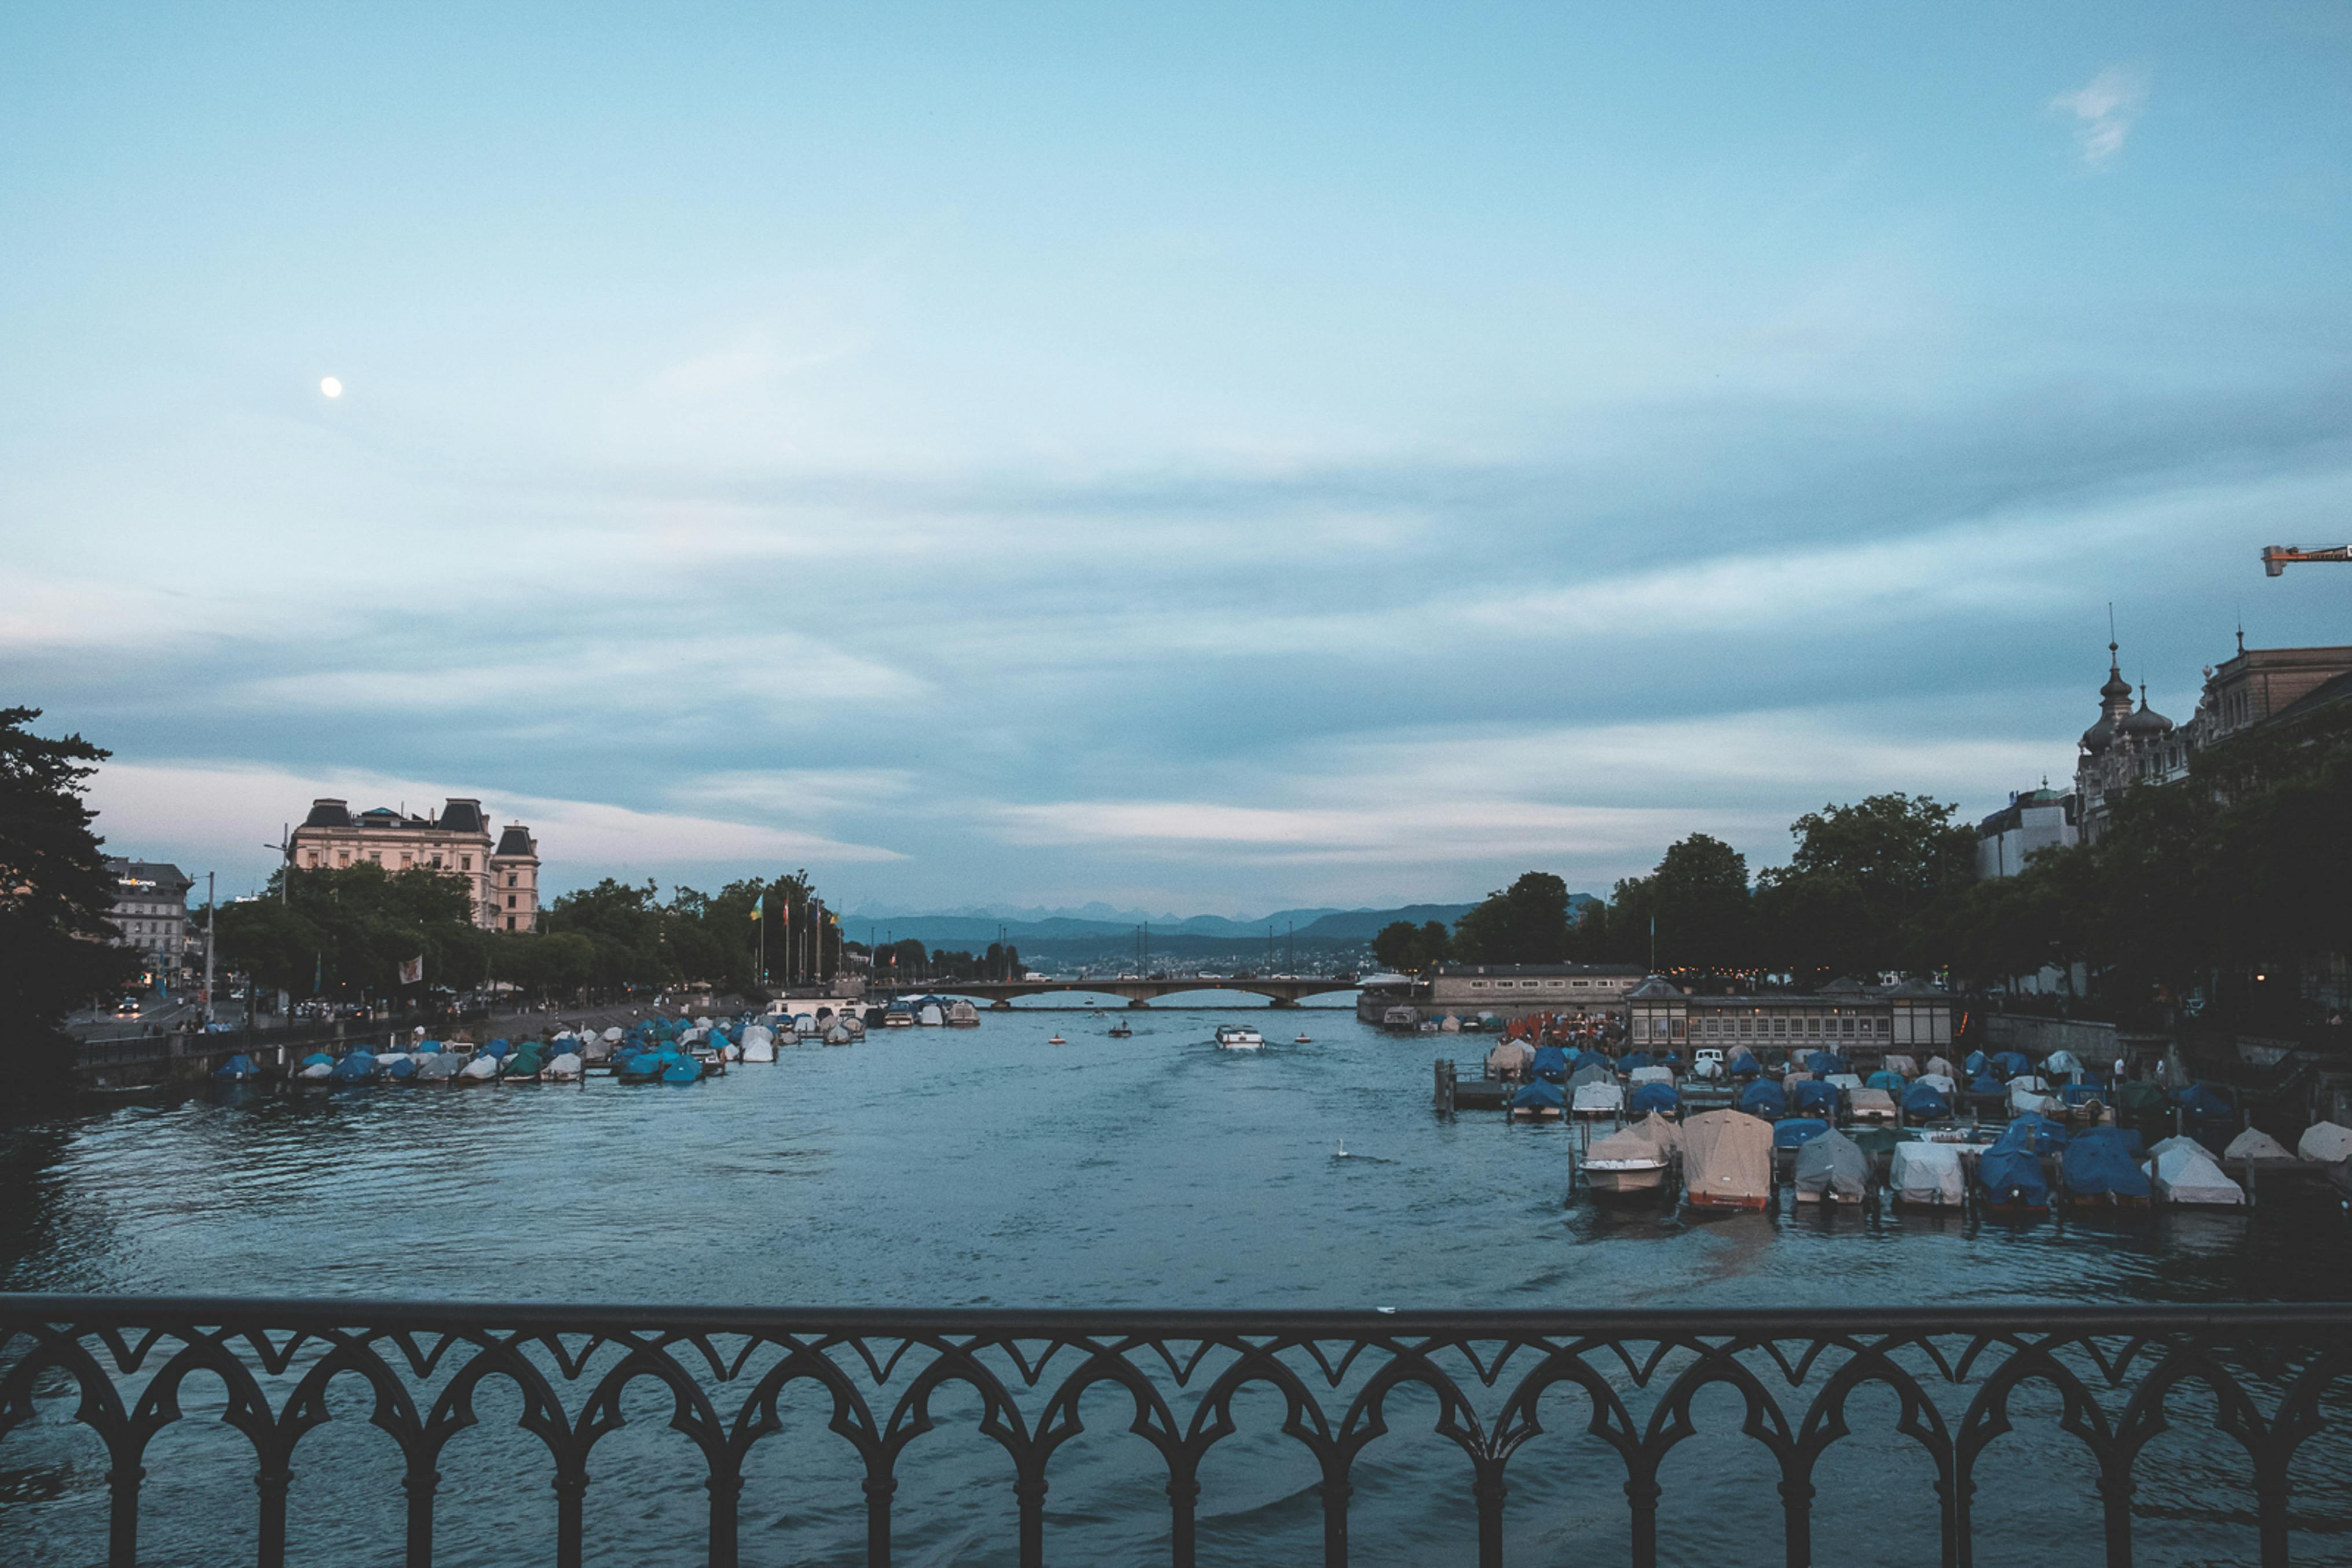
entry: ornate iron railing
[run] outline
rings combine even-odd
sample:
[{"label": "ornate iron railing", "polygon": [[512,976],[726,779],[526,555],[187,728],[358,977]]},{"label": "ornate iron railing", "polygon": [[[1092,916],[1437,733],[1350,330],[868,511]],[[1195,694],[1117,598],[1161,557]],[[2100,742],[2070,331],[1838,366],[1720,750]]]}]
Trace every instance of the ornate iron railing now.
[{"label": "ornate iron railing", "polygon": [[[554,1491],[556,1562],[576,1568],[598,1443],[627,1424],[624,1395],[649,1379],[706,1473],[709,1563],[738,1563],[739,1507],[750,1456],[783,1428],[786,1393],[810,1394],[862,1479],[866,1562],[890,1563],[902,1456],[935,1425],[934,1399],[961,1384],[1009,1465],[1020,1563],[1043,1563],[1055,1453],[1082,1430],[1081,1396],[1108,1386],[1124,1422],[1156,1452],[1168,1508],[1166,1550],[1179,1568],[1194,1562],[1203,1459],[1236,1433],[1236,1397],[1267,1390],[1286,1409],[1280,1433],[1313,1458],[1326,1563],[1349,1560],[1351,1467],[1391,1431],[1391,1399],[1411,1387],[1463,1461],[1453,1485],[1474,1499],[1478,1562],[1502,1563],[1512,1460],[1545,1430],[1582,1433],[1615,1457],[1622,1531],[1604,1552],[1646,1568],[1659,1560],[1662,1471],[1671,1452],[1698,1431],[1694,1399],[1726,1387],[1778,1490],[1740,1503],[1769,1510],[1780,1551],[1757,1540],[1744,1560],[1811,1562],[1818,1465],[1843,1443],[1923,1455],[1933,1482],[1909,1503],[1888,1494],[1853,1498],[1874,1527],[1911,1506],[1929,1511],[1945,1564],[1974,1563],[1981,1460],[2022,1422],[2042,1422],[2049,1442],[2077,1446],[2095,1474],[2101,1531],[2041,1543],[2039,1561],[2132,1562],[2137,1463],[2185,1415],[2244,1481],[2217,1510],[2247,1524],[2248,1558],[2291,1561],[2290,1471],[2347,1482],[2337,1383],[2352,1375],[2352,1304],[2106,1310],[2067,1307],[1612,1312],[781,1311],[437,1305],[405,1302],[0,1295],[0,1465],[29,1423],[79,1421],[107,1453],[108,1561],[136,1562],[150,1441],[182,1418],[183,1385],[204,1374],[226,1390],[218,1418],[251,1443],[264,1568],[282,1563],[298,1447],[331,1416],[329,1387],[349,1378],[401,1456],[408,1564],[431,1563],[444,1448],[471,1425],[485,1385],[508,1384]],[[1898,1414],[1867,1437],[1850,1423],[1850,1404],[1869,1389]],[[2058,1410],[2036,1418],[2011,1407],[2028,1387]],[[241,1485],[224,1506],[252,1507]]]}]

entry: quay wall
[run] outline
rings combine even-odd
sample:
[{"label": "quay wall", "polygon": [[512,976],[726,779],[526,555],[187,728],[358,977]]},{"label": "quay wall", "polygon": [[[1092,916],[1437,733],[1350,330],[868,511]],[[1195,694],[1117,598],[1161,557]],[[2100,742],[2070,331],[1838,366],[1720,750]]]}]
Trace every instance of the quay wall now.
[{"label": "quay wall", "polygon": [[1984,1043],[1989,1051],[2017,1051],[2038,1060],[2053,1051],[2065,1049],[2090,1064],[2114,1062],[2123,1043],[2114,1024],[2083,1020],[2069,1020],[1990,1012],[1981,1016]]}]

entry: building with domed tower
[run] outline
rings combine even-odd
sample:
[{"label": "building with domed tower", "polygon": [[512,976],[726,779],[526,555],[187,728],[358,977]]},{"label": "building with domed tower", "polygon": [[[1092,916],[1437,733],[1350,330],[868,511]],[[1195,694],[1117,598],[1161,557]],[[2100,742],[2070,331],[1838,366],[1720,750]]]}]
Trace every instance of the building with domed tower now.
[{"label": "building with domed tower", "polygon": [[2144,682],[2139,687],[2137,707],[2133,706],[2133,686],[2121,676],[2117,643],[2110,641],[2110,675],[2100,690],[2100,716],[2079,738],[2075,785],[2079,832],[2083,841],[2095,841],[2104,825],[2115,796],[2132,785],[2168,782],[2186,773],[2190,747],[2171,720],[2149,707]]}]

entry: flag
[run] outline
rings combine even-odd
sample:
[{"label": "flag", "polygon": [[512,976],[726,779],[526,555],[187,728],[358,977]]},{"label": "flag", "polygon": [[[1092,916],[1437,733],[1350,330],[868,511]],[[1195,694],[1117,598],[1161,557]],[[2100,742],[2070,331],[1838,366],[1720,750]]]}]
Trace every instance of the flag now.
[{"label": "flag", "polygon": [[753,921],[761,920],[762,912],[756,904],[749,916]]},{"label": "flag", "polygon": [[400,984],[406,985],[421,984],[424,977],[424,959],[420,955],[400,964],[398,967]]}]

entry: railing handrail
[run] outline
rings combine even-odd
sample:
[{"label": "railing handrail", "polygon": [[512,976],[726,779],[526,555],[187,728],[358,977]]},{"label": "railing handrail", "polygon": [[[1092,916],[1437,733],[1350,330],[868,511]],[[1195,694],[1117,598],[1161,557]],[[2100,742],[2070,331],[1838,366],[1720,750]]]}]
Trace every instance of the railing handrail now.
[{"label": "railing handrail", "polygon": [[1076,1337],[1213,1337],[1231,1334],[1389,1339],[1402,1337],[1815,1338],[2013,1332],[2161,1333],[2209,1329],[2352,1327],[2352,1301],[2162,1303],[2112,1307],[2081,1303],[1981,1302],[1945,1306],[1819,1306],[1555,1309],[1356,1308],[957,1308],[789,1307],[442,1301],[370,1298],[310,1298],[0,1292],[0,1321],[69,1319],[87,1323],[208,1322],[225,1319],[265,1319],[286,1327],[506,1327],[551,1332],[659,1330],[712,1333],[845,1329],[865,1333],[1025,1339],[1041,1331]]}]

